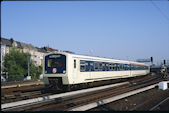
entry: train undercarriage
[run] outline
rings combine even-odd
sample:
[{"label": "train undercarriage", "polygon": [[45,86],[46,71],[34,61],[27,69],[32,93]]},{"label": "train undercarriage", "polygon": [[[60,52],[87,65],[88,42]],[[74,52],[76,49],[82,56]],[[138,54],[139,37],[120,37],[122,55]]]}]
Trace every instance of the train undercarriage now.
[{"label": "train undercarriage", "polygon": [[63,85],[62,80],[62,78],[60,77],[50,77],[48,78],[49,82],[48,86],[46,83],[45,88],[45,92],[62,92],[73,91],[83,89],[95,87],[100,86],[111,84],[122,82],[128,81],[133,79],[140,78],[148,75],[144,75],[142,76],[138,76],[129,78],[125,78],[115,79],[106,80],[91,82],[84,83],[78,84],[67,85]]}]

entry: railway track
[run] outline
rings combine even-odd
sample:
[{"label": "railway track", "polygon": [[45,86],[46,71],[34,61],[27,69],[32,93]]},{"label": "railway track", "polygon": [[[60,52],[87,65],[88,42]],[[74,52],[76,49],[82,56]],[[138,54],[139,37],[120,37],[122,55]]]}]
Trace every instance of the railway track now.
[{"label": "railway track", "polygon": [[44,83],[40,80],[35,80],[33,81],[29,80],[27,81],[20,81],[14,82],[16,81],[12,82],[9,82],[1,83],[1,89],[10,88],[20,87],[24,86],[35,85],[42,84]]},{"label": "railway track", "polygon": [[[18,86],[16,87],[10,87],[9,85],[9,88],[2,88],[1,91],[1,104],[12,102],[23,100],[39,97],[46,96],[52,94],[56,94],[60,92],[47,93],[43,94],[42,93],[42,89],[43,91],[46,90],[42,84],[39,84],[39,82],[35,83],[37,84],[31,85],[23,85],[19,87]],[[135,78],[131,79],[130,82],[131,83],[135,84],[138,81],[140,81],[146,78],[149,79],[153,76],[141,76],[143,77],[138,77],[137,79]]]},{"label": "railway track", "polygon": [[[103,99],[118,95],[131,91],[148,86],[149,85],[157,83],[163,79],[158,76],[144,76],[144,77],[134,80],[129,81],[129,83],[124,85],[117,86],[112,88],[108,88],[96,91],[85,93],[79,95],[69,96],[62,98],[57,98],[53,100],[48,101],[43,103],[35,104],[29,106],[21,107],[13,109],[9,109],[12,111],[14,110],[15,111],[67,111],[72,110],[78,106],[81,106],[85,104],[85,103],[100,102],[102,102],[98,100],[103,100]],[[101,105],[103,103],[98,103],[99,106],[99,104]]]},{"label": "railway track", "polygon": [[[83,105],[95,102],[99,105],[101,105],[103,104],[101,100],[115,96],[128,92],[141,88],[158,82],[162,79],[157,79],[155,83],[153,78],[150,80],[146,81],[146,85],[145,82],[141,82],[137,84],[129,84],[116,87],[112,88],[108,88],[100,91],[93,92],[83,95],[74,96],[70,98],[65,99],[59,102],[57,102],[50,104],[50,105],[36,108],[33,109],[33,111],[70,111],[74,110],[73,111],[80,106],[84,106]],[[32,109],[28,109],[28,111],[32,111]]]},{"label": "railway track", "polygon": [[1,88],[1,104],[11,102],[18,101],[23,99],[23,100],[35,97],[36,94],[37,96],[41,94],[41,90],[44,90],[44,86],[41,84],[37,84],[35,85],[28,85],[20,87],[15,87],[5,88]]}]

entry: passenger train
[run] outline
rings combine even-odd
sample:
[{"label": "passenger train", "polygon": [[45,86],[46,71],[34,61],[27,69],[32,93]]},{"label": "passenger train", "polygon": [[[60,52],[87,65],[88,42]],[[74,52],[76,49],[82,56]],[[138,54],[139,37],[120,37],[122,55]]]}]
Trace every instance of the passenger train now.
[{"label": "passenger train", "polygon": [[97,81],[112,80],[122,78],[128,78],[132,77],[145,75],[149,73],[150,72],[150,68],[148,65],[141,63],[128,61],[111,59],[109,58],[104,58],[89,56],[79,55],[71,53],[63,52],[58,52],[54,53],[49,53],[45,55],[44,56],[44,62],[43,71],[44,79],[45,86],[55,88],[56,90],[63,89],[69,89],[70,91],[70,86],[75,86],[82,87],[83,85],[84,84],[93,83]]}]

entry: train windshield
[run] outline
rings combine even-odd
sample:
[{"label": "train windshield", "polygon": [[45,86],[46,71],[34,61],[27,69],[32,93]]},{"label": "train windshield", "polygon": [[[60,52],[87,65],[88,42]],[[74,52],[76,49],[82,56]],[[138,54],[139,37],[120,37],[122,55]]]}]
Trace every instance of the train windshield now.
[{"label": "train windshield", "polygon": [[45,73],[51,74],[50,73],[52,74],[59,73],[65,73],[66,71],[66,56],[61,54],[51,54],[45,57]]},{"label": "train windshield", "polygon": [[57,67],[55,68],[59,67],[62,67],[63,63],[62,58],[61,60],[61,56],[60,58],[49,58],[47,62],[47,66],[50,67]]}]

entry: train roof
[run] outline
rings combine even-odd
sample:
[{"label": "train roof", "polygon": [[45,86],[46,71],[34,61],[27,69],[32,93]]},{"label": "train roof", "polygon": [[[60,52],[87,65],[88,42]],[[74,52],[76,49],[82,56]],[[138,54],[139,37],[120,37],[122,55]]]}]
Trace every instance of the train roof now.
[{"label": "train roof", "polygon": [[120,60],[110,58],[98,57],[94,56],[82,55],[73,53],[61,52],[53,52],[51,53],[45,54],[47,55],[55,53],[65,54],[66,55],[67,54],[72,56],[76,58],[88,59],[99,60],[112,61],[112,60],[118,63],[124,63],[136,65],[144,65],[149,66],[146,64],[132,61]]}]

